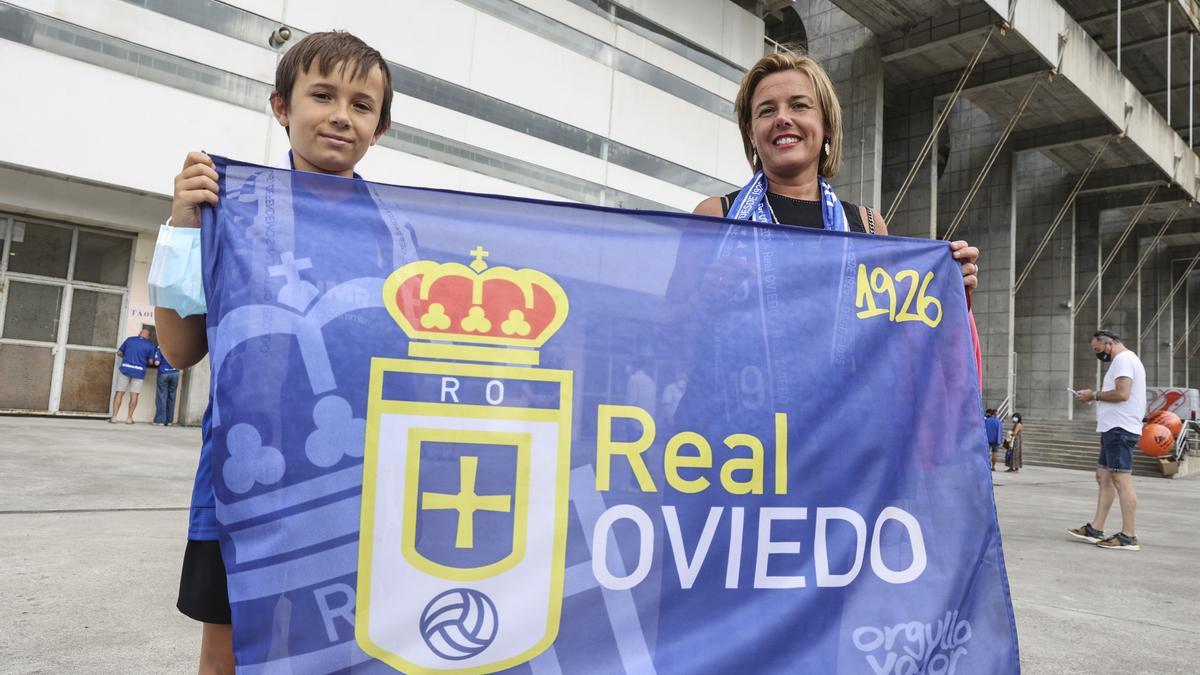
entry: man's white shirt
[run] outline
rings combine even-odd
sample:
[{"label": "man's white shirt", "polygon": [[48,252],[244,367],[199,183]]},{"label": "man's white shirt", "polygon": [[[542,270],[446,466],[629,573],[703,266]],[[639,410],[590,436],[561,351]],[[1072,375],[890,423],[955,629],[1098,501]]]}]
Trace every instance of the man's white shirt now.
[{"label": "man's white shirt", "polygon": [[1131,393],[1127,400],[1118,403],[1097,401],[1096,415],[1098,432],[1108,431],[1118,427],[1140,436],[1142,429],[1142,421],[1146,412],[1146,384],[1144,367],[1137,355],[1127,349],[1114,356],[1104,377],[1101,391],[1110,391],[1116,389],[1116,380],[1121,377],[1129,377],[1132,381]]}]

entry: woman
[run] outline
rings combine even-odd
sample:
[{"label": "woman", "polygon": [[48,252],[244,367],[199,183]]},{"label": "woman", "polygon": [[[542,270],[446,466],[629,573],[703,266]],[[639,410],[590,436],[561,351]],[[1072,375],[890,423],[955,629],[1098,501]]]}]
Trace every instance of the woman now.
[{"label": "woman", "polygon": [[[694,209],[696,214],[842,231],[888,234],[881,214],[875,209],[839,201],[826,181],[840,170],[842,147],[842,124],[840,104],[827,74],[812,58],[789,53],[774,53],[761,58],[744,76],[734,105],[747,159],[756,173],[749,183],[738,192],[707,198]],[[976,286],[978,249],[960,240],[951,244],[953,256],[961,265],[968,295]]]},{"label": "woman", "polygon": [[1022,438],[1021,433],[1023,429],[1022,419],[1020,414],[1014,413],[1012,417],[1013,427],[1010,442],[1010,449],[1011,457],[1008,463],[1009,468],[1005,472],[1019,472],[1023,465],[1022,450]]}]

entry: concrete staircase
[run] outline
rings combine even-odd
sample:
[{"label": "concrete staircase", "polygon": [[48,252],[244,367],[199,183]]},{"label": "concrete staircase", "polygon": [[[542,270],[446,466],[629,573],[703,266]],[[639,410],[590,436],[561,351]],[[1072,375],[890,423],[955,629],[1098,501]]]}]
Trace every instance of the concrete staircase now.
[{"label": "concrete staircase", "polygon": [[[1041,421],[1028,421],[1024,423],[1023,435],[1024,443],[1023,448],[1024,464],[1034,466],[1047,466],[1094,471],[1099,453],[1099,433],[1095,431],[1095,419],[1070,421],[1061,420]],[[1162,477],[1162,473],[1157,460],[1135,449],[1133,460],[1133,475]],[[1006,429],[1010,429],[1011,423],[1006,422]]]}]

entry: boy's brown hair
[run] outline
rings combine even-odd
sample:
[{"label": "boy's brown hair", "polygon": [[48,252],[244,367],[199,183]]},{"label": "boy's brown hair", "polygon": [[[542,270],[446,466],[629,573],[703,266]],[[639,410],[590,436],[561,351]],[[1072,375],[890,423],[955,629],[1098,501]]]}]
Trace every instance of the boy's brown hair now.
[{"label": "boy's brown hair", "polygon": [[314,32],[306,36],[285,53],[276,70],[275,90],[282,98],[285,105],[289,105],[294,84],[298,75],[308,70],[315,62],[321,75],[327,75],[336,67],[348,69],[352,79],[365,78],[375,66],[380,68],[385,84],[376,133],[383,133],[390,125],[390,113],[393,96],[391,75],[386,63],[379,51],[371,47],[351,33],[343,31]]}]

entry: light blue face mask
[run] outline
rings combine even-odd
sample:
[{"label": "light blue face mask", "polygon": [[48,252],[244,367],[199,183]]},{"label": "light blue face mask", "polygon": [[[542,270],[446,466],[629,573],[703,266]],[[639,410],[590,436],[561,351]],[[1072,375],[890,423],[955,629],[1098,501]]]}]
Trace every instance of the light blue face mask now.
[{"label": "light blue face mask", "polygon": [[160,228],[148,281],[150,303],[155,306],[173,309],[182,317],[206,313],[207,309],[202,280],[200,228],[176,228],[163,224]]}]

